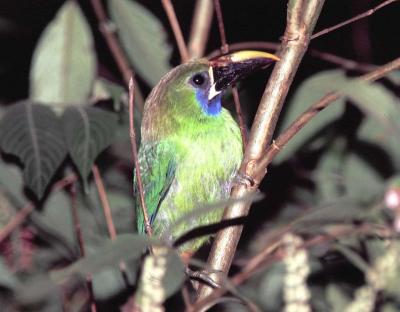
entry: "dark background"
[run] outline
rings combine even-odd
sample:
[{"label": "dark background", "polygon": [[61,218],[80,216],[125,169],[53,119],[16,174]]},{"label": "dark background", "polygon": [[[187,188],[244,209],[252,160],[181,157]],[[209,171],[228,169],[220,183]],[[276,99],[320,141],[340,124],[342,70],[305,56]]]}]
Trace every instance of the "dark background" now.
[{"label": "dark background", "polygon": [[[52,18],[63,1],[57,0],[1,0],[0,8],[0,101],[6,103],[27,97],[28,88],[29,68],[33,50],[38,39],[45,26]],[[400,2],[395,2],[370,16],[338,30],[313,40],[310,47],[335,54],[358,61],[380,64],[399,56],[400,48]],[[285,28],[286,10],[286,1],[279,0],[267,1],[252,0],[240,1],[221,1],[225,23],[227,39],[229,43],[244,41],[278,41]],[[382,2],[369,0],[327,0],[316,28],[317,31],[336,24],[375,6]],[[85,0],[80,2],[95,32],[96,46],[100,64],[99,68],[113,73],[115,81],[121,81],[114,62],[100,34],[97,30],[95,18],[89,0]],[[174,0],[173,3],[186,39],[189,35],[193,10],[195,2],[186,0]],[[297,76],[296,83],[315,72],[334,66],[316,58],[306,57]],[[160,1],[139,1],[160,18],[169,33],[170,42],[175,43],[165,14]],[[219,35],[217,26],[214,20],[207,48],[207,53],[219,47]],[[179,61],[178,51],[175,47],[171,65],[177,65]]]}]

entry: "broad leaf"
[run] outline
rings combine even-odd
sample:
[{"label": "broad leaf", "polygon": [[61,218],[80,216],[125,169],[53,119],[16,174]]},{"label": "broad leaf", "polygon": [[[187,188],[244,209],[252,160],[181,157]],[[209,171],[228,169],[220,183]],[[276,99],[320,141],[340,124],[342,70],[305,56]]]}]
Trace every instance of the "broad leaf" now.
[{"label": "broad leaf", "polygon": [[91,91],[96,69],[95,56],[93,48],[93,41],[91,31],[87,22],[78,5],[75,1],[66,1],[57,14],[55,18],[47,27],[42,35],[34,52],[30,77],[30,97],[36,101],[42,102],[53,107],[58,111],[62,111],[66,105],[86,103]]},{"label": "broad leaf", "polygon": [[167,298],[176,292],[181,286],[185,279],[186,275],[185,276],[184,266],[180,258],[176,252],[173,251],[168,253],[167,258],[167,268],[166,273],[163,278],[162,283],[166,298]]},{"label": "broad leaf", "polygon": [[62,118],[65,136],[69,153],[78,169],[81,176],[85,184],[94,162],[99,153],[111,144],[117,125],[117,115],[94,107],[87,107],[71,106],[66,109]]},{"label": "broad leaf", "polygon": [[153,14],[137,2],[128,0],[109,0],[108,2],[112,19],[118,28],[118,33],[122,43],[134,67],[139,74],[150,86],[154,86],[160,79],[170,68],[169,60],[171,55],[171,48],[166,41],[166,33],[162,25]]},{"label": "broad leaf", "polygon": [[[296,92],[288,104],[288,108],[284,116],[282,123],[279,128],[279,133],[282,133],[290,124],[313,104],[328,93],[343,88],[347,82],[347,78],[342,70],[331,70],[322,72],[315,75],[308,79],[300,85]],[[344,111],[345,99],[342,98],[332,103],[315,117],[282,149],[274,160],[275,163],[279,163],[288,159],[301,147],[319,132],[323,128],[340,117]]]},{"label": "broad leaf", "polygon": [[369,117],[373,118],[386,128],[386,132],[389,134],[400,135],[400,102],[388,89],[377,83],[370,83],[357,79],[349,79],[349,80],[346,86],[340,90],[340,93],[347,97]]},{"label": "broad leaf", "polygon": [[4,152],[17,156],[22,162],[24,166],[24,179],[28,187],[33,190],[38,198],[41,198],[50,180],[59,166],[66,156],[66,151],[64,139],[61,126],[58,118],[52,110],[45,106],[31,103],[26,101],[13,105],[2,119],[0,123],[0,146]]},{"label": "broad leaf", "polygon": [[7,194],[8,199],[15,205],[21,207],[26,204],[27,200],[23,192],[24,188],[24,183],[21,170],[18,167],[18,166],[12,163],[7,163],[0,159],[0,190]]},{"label": "broad leaf", "polygon": [[114,241],[109,241],[99,248],[92,254],[88,255],[66,268],[52,273],[52,278],[58,282],[62,282],[67,279],[76,274],[84,278],[89,274],[95,274],[109,268],[118,266],[121,261],[135,260],[140,258],[140,256],[144,253],[145,249],[150,244],[150,240],[144,235],[123,234],[118,236]]},{"label": "broad leaf", "polygon": [[367,202],[374,199],[378,195],[384,191],[384,181],[375,168],[373,167],[361,157],[353,153],[348,155],[344,161],[343,168],[343,183],[348,197],[353,198],[362,202]]}]

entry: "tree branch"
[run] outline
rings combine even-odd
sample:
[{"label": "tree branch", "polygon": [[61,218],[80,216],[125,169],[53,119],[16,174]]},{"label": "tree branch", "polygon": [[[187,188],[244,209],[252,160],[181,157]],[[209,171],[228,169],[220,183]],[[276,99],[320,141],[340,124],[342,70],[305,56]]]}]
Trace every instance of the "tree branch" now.
[{"label": "tree branch", "polygon": [[213,5],[212,0],[197,0],[194,13],[191,29],[190,37],[188,45],[189,53],[191,58],[198,58],[203,56],[206,46],[211,26],[213,14]]},{"label": "tree branch", "polygon": [[369,16],[373,14],[377,11],[390,4],[394,2],[400,0],[386,0],[380,4],[375,7],[364,12],[345,21],[331,27],[325,29],[311,36],[311,40],[321,36],[345,26],[356,21]]},{"label": "tree branch", "polygon": [[[288,19],[280,54],[281,60],[276,65],[272,73],[261,100],[251,131],[249,140],[238,176],[246,177],[249,183],[234,186],[231,194],[231,198],[241,198],[257,191],[257,183],[253,183],[255,165],[262,156],[268,143],[271,141],[278,117],[295,74],[308,45],[314,27],[325,0],[296,1],[292,0],[288,6]],[[211,270],[221,271],[224,275],[229,271],[243,227],[243,225],[226,228],[219,231],[214,242],[208,261],[208,265]],[[251,206],[248,202],[237,202],[225,208],[223,219],[229,219],[246,216]],[[212,292],[211,288],[204,285],[199,289],[199,299],[205,298]],[[222,281],[220,276],[213,274],[213,278],[218,282]]]},{"label": "tree branch", "polygon": [[181,28],[180,27],[172,4],[170,0],[161,0],[163,6],[168,18],[177,43],[181,58],[181,62],[184,63],[188,61],[190,59],[188,50],[185,43]]},{"label": "tree branch", "polygon": [[[291,138],[299,132],[309,121],[330,104],[342,96],[339,91],[328,94],[312,105],[291,124],[268,148],[265,154],[258,164],[256,170],[258,177],[255,179],[261,179],[264,175],[265,170],[282,148],[289,142]],[[371,72],[360,77],[359,79],[366,81],[374,81],[383,77],[388,73],[396,69],[400,68],[400,58],[398,58],[382,66]]]}]

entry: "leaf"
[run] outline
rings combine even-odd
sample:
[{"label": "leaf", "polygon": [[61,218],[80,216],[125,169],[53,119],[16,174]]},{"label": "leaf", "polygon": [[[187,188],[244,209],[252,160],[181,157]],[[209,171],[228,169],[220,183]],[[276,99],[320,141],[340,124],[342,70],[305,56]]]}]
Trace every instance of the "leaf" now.
[{"label": "leaf", "polygon": [[[348,79],[342,70],[331,70],[319,73],[309,78],[301,84],[288,104],[288,109],[284,116],[282,123],[279,128],[279,135],[298,117],[314,103],[330,92],[340,89],[346,84]],[[301,147],[327,125],[334,121],[344,113],[346,99],[342,98],[332,103],[309,122],[279,153],[274,159],[274,163],[278,164],[288,159]]]},{"label": "leaf", "polygon": [[316,191],[321,201],[325,202],[330,200],[334,200],[343,195],[343,161],[345,157],[346,149],[346,141],[341,138],[337,138],[322,155],[314,172],[313,175],[315,182]]},{"label": "leaf", "polygon": [[107,241],[104,245],[100,247],[93,253],[77,261],[64,269],[52,272],[52,278],[57,282],[62,282],[74,275],[77,274],[84,278],[89,274],[95,274],[105,269],[118,265],[121,261],[136,260],[144,253],[145,249],[150,244],[150,240],[144,235],[122,234],[112,241]]},{"label": "leaf", "polygon": [[7,266],[3,258],[1,256],[0,261],[0,286],[2,289],[6,289],[10,290],[14,292],[20,284],[16,276]]},{"label": "leaf", "polygon": [[116,111],[121,111],[122,108],[121,103],[124,99],[127,100],[127,93],[123,87],[108,80],[101,78],[95,80],[91,102],[94,103],[101,100],[105,100],[112,99],[114,104],[113,108]]},{"label": "leaf", "polygon": [[166,33],[162,25],[154,15],[148,10],[137,2],[126,0],[118,0],[120,1],[109,0],[108,3],[112,20],[116,24],[121,42],[136,70],[143,79],[151,86],[157,84],[161,77],[171,69],[169,62],[172,50],[166,41]]},{"label": "leaf", "polygon": [[[53,245],[58,245],[55,247],[67,248],[67,252],[71,251],[73,256],[77,246],[73,220],[71,212],[71,201],[67,194],[61,191],[51,192],[51,193],[44,204],[44,207],[39,211],[34,211],[30,217],[33,224],[39,229],[39,233],[43,238],[44,240]],[[65,250],[63,250],[64,254]]]},{"label": "leaf", "polygon": [[24,183],[21,171],[18,166],[12,163],[7,163],[0,159],[0,190],[6,193],[8,198],[15,206],[19,206],[21,207],[25,205],[27,201],[23,191],[24,189]]},{"label": "leaf", "polygon": [[345,307],[349,304],[351,297],[350,299],[347,295],[341,288],[334,284],[329,284],[326,290],[326,296],[329,303],[333,312],[338,312],[345,311]]},{"label": "leaf", "polygon": [[378,195],[384,191],[384,181],[375,168],[374,168],[361,157],[353,153],[346,157],[343,166],[343,183],[348,197],[353,198],[362,202],[367,202],[373,200]]},{"label": "leaf", "polygon": [[67,153],[60,123],[54,112],[49,108],[43,105],[35,104],[25,101],[13,105],[2,119],[0,123],[0,145],[3,151],[16,156],[21,160],[24,165],[24,179],[28,187],[33,190],[37,197],[41,198],[51,178],[66,156]]},{"label": "leaf", "polygon": [[396,135],[400,135],[400,110],[399,101],[388,89],[377,83],[372,83],[356,79],[349,79],[349,80],[345,87],[340,90],[340,92],[347,97],[368,116],[374,119],[387,129],[387,133],[392,133]]},{"label": "leaf", "polygon": [[163,288],[165,292],[165,297],[167,298],[179,290],[186,277],[185,273],[184,266],[180,257],[176,252],[173,251],[168,253],[167,258],[167,269],[162,281]]},{"label": "leaf", "polygon": [[58,111],[62,111],[67,105],[87,103],[93,85],[96,69],[96,62],[93,47],[93,41],[90,28],[76,1],[66,1],[64,5],[59,10],[55,18],[47,27],[41,36],[38,44],[34,52],[30,77],[30,97],[35,101],[43,102]]},{"label": "leaf", "polygon": [[94,162],[99,153],[111,144],[117,125],[117,115],[94,107],[85,107],[72,106],[65,109],[62,120],[67,147],[72,159],[77,167],[86,187],[87,185],[87,178]]},{"label": "leaf", "polygon": [[396,71],[392,71],[386,75],[386,78],[393,82],[394,84],[399,85],[400,85],[400,70],[394,70]]}]

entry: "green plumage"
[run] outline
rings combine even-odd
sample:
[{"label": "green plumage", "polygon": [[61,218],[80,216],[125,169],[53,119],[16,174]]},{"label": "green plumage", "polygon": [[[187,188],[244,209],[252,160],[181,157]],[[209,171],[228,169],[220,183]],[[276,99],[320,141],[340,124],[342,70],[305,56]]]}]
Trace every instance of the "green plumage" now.
[{"label": "green plumage", "polygon": [[[144,111],[141,132],[142,141],[139,153],[139,161],[145,193],[145,198],[148,214],[151,219],[154,234],[158,237],[164,235],[166,229],[183,216],[195,209],[214,202],[227,199],[229,195],[231,181],[237,170],[242,158],[242,142],[239,129],[235,121],[227,110],[223,109],[216,113],[204,105],[215,105],[217,111],[219,103],[208,103],[204,100],[210,86],[197,87],[192,78],[195,74],[200,73],[207,78],[209,70],[208,61],[201,60],[179,66],[168,73],[153,90],[146,101]],[[173,227],[171,240],[198,226],[218,222],[222,214],[223,207],[177,226]],[[195,250],[205,242],[206,238],[200,238],[187,243],[180,247],[182,251]],[[138,195],[137,200],[138,230],[144,233],[144,221]],[[135,189],[137,194],[136,178]],[[220,101],[219,97],[214,101]]]}]

